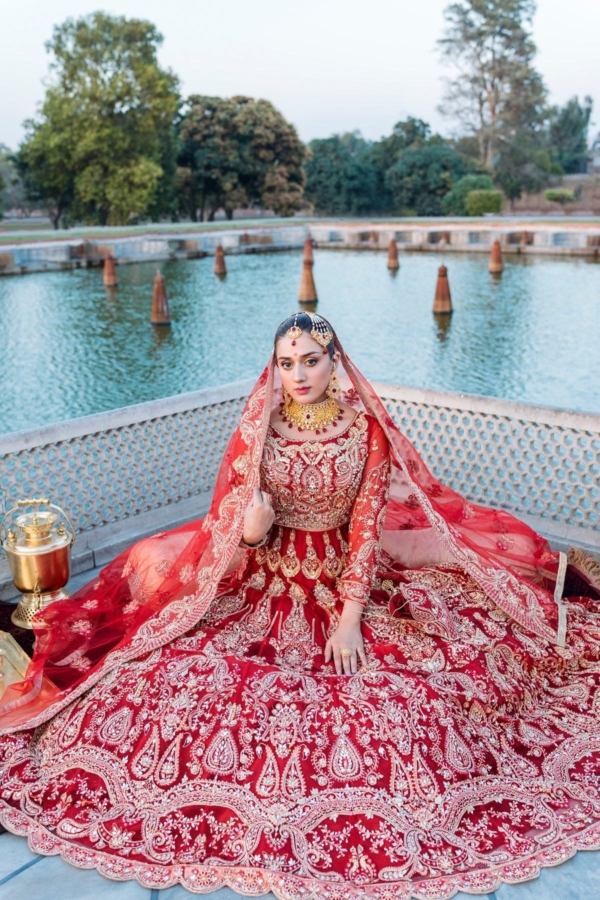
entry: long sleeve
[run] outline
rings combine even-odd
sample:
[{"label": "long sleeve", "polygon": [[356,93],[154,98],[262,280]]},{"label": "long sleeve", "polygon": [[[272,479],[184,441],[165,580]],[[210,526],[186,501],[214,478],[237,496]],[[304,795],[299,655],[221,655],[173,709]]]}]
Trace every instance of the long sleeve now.
[{"label": "long sleeve", "polygon": [[344,602],[347,598],[365,607],[374,581],[379,559],[381,535],[389,491],[390,469],[389,446],[383,430],[376,420],[372,420],[370,428],[369,451],[365,464],[360,488],[354,504],[349,527],[347,565],[341,577],[341,595]]}]

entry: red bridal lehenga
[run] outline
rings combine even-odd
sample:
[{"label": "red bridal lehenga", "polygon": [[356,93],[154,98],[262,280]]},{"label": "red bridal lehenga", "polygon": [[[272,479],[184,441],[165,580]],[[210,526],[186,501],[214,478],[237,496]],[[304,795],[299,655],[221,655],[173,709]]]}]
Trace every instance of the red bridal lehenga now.
[{"label": "red bridal lehenga", "polygon": [[[268,424],[281,390],[272,361],[252,393],[222,463],[210,514],[202,521],[139,543],[108,566],[97,581],[36,617],[36,652],[26,680],[3,696],[0,748],[0,819],[10,831],[27,836],[33,849],[116,879],[162,888],[178,882],[200,894],[228,885],[241,894],[273,893],[284,900],[449,898],[458,890],[482,893],[528,878],[582,850],[600,847],[600,619],[597,593],[582,579],[571,578],[570,598],[562,599],[566,560],[510,514],[472,505],[433,477],[343,351],[340,379],[355,418],[308,440],[289,439]],[[322,654],[347,596],[366,603],[362,627],[369,664],[352,677],[337,676]],[[258,481],[272,495],[276,518],[267,545],[252,551],[239,549],[244,511]]]}]

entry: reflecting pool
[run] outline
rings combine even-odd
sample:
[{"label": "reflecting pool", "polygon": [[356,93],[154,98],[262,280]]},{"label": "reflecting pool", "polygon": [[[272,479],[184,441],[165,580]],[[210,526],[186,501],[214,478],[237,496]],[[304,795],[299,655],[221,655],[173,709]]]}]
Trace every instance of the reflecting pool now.
[{"label": "reflecting pool", "polygon": [[[273,331],[281,319],[296,309],[301,265],[300,252],[227,256],[228,276],[222,282],[212,274],[213,259],[170,262],[161,267],[166,277],[173,321],[172,327],[151,327],[149,318],[155,263],[132,264],[118,268],[120,286],[112,293],[103,287],[100,268],[0,278],[1,385],[0,432],[12,431],[258,375],[269,355]],[[486,255],[404,254],[396,277],[389,274],[384,253],[352,251],[316,251],[314,274],[320,298],[317,310],[331,319],[347,349],[368,378],[404,384],[487,395],[600,413],[600,264],[589,259],[507,258],[504,275],[496,281],[488,274]],[[447,264],[455,312],[450,319],[436,321],[431,311],[438,265]]]}]

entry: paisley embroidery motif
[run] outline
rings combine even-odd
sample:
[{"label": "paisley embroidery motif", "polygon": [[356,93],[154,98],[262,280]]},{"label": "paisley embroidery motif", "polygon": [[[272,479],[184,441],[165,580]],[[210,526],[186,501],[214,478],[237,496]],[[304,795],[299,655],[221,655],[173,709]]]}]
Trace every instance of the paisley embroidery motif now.
[{"label": "paisley embroidery motif", "polygon": [[74,715],[68,718],[64,726],[59,733],[58,738],[59,745],[65,749],[72,745],[78,737],[81,729],[82,723],[87,713],[86,704],[76,706]]},{"label": "paisley embroidery motif", "polygon": [[156,783],[162,787],[169,787],[177,782],[180,777],[180,757],[181,743],[184,736],[180,733],[171,743],[163,755],[158,764],[155,777]]},{"label": "paisley embroidery motif", "polygon": [[131,765],[131,771],[135,778],[144,780],[151,777],[158,760],[160,743],[159,745],[158,727],[153,726],[149,732],[139,751],[134,755]]},{"label": "paisley embroidery motif", "polygon": [[352,742],[346,735],[342,733],[338,736],[333,745],[331,752],[329,768],[333,777],[343,782],[355,780],[361,777],[363,770],[362,762],[359,754]]},{"label": "paisley embroidery motif", "polygon": [[279,789],[279,769],[275,757],[271,749],[267,744],[266,749],[266,758],[259,777],[256,783],[256,793],[261,797],[265,798],[270,797],[278,793]]},{"label": "paisley embroidery motif", "polygon": [[235,769],[238,763],[238,750],[231,732],[228,728],[222,728],[214,737],[205,754],[203,760],[205,768],[210,772],[220,775],[226,775],[232,773]]},{"label": "paisley embroidery motif", "polygon": [[283,772],[282,781],[282,785],[283,793],[292,801],[296,801],[301,797],[306,796],[306,785],[302,769],[300,758],[301,749],[296,747],[287,763]]},{"label": "paisley embroidery motif", "polygon": [[112,714],[105,722],[99,731],[99,737],[108,744],[114,746],[121,744],[125,739],[129,732],[132,720],[132,711],[126,707]]}]

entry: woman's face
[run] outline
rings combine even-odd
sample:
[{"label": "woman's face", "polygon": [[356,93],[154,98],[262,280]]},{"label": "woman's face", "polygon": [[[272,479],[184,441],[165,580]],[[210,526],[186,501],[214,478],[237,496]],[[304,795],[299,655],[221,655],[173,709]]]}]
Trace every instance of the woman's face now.
[{"label": "woman's face", "polygon": [[276,360],[283,385],[294,400],[301,404],[316,403],[326,399],[326,392],[332,372],[339,358],[339,354],[334,353],[333,359],[307,332],[303,332],[293,343],[286,335],[280,338],[276,346]]}]

